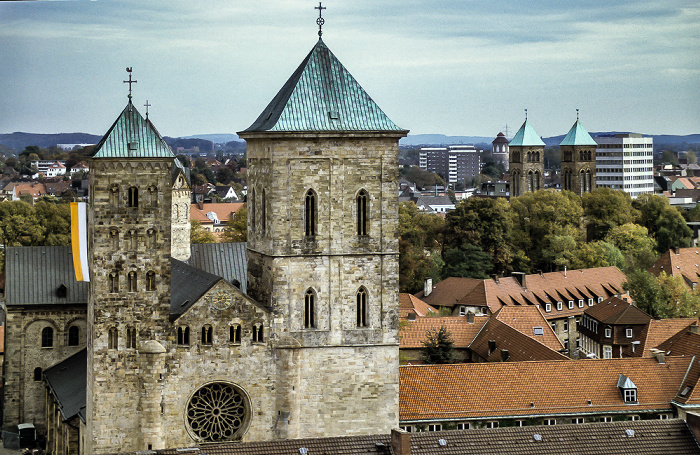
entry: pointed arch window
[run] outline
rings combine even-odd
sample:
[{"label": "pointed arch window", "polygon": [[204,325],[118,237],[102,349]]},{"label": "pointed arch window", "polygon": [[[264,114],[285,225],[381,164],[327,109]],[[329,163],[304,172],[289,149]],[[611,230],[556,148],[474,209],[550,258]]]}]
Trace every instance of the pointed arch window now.
[{"label": "pointed arch window", "polygon": [[316,328],[315,311],[316,297],[315,293],[312,289],[308,289],[305,294],[304,311],[304,328]]},{"label": "pointed arch window", "polygon": [[133,271],[132,271],[128,273],[128,292],[137,292],[137,272]]},{"label": "pointed arch window", "polygon": [[357,327],[368,327],[367,302],[367,292],[363,286],[357,291],[356,298],[356,315]]},{"label": "pointed arch window", "polygon": [[148,271],[146,275],[146,291],[155,291],[156,289],[155,271]]},{"label": "pointed arch window", "polygon": [[128,207],[137,208],[138,206],[138,188],[134,186],[128,189]]},{"label": "pointed arch window", "polygon": [[53,337],[54,333],[53,328],[49,327],[45,327],[42,331],[41,336],[41,347],[44,348],[49,348],[53,347]]},{"label": "pointed arch window", "polygon": [[368,235],[368,193],[363,189],[361,189],[358,194],[356,203],[357,207],[357,235],[364,236]]},{"label": "pointed arch window", "polygon": [[213,330],[211,326],[210,325],[206,325],[202,327],[201,340],[201,344],[204,345],[211,345],[213,341],[212,339],[213,337]]},{"label": "pointed arch window", "polygon": [[78,346],[80,343],[80,330],[78,326],[72,326],[69,328],[68,337],[68,345],[71,346]]},{"label": "pointed arch window", "polygon": [[313,190],[309,189],[306,194],[305,199],[305,236],[316,236],[316,226],[317,206],[316,195]]},{"label": "pointed arch window", "polygon": [[109,329],[108,336],[108,348],[111,349],[118,349],[118,332],[116,327],[113,327]]},{"label": "pointed arch window", "polygon": [[240,324],[235,324],[230,326],[229,335],[229,342],[235,344],[240,344],[241,342],[242,328]]},{"label": "pointed arch window", "polygon": [[177,344],[181,346],[189,346],[190,342],[190,331],[189,327],[185,326],[183,327],[178,327],[177,332]]}]

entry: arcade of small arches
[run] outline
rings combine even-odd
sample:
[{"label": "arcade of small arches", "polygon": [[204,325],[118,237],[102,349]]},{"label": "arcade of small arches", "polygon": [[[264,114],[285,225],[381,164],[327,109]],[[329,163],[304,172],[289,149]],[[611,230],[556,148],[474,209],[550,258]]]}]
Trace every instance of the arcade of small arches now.
[{"label": "arcade of small arches", "polygon": [[[304,329],[312,329],[317,328],[316,308],[317,296],[316,292],[313,288],[309,288],[305,293],[304,298],[303,325]],[[369,327],[368,292],[364,287],[360,287],[356,293],[355,304],[356,326],[359,328]]]}]

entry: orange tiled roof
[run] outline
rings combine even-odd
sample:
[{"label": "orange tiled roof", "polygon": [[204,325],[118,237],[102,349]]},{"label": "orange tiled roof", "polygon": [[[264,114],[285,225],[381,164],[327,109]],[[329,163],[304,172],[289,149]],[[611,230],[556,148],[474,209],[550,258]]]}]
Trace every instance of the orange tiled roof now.
[{"label": "orange tiled roof", "polygon": [[630,303],[615,297],[611,297],[589,308],[585,309],[584,313],[602,323],[609,324],[620,324],[624,325],[629,324],[634,325],[647,324],[652,318],[651,316]]},{"label": "orange tiled roof", "polygon": [[476,287],[482,280],[470,278],[449,277],[433,286],[430,294],[425,296],[423,290],[414,295],[432,306],[445,306],[452,307],[462,298]]},{"label": "orange tiled roof", "polygon": [[423,348],[423,343],[426,339],[426,332],[432,328],[438,331],[443,324],[451,335],[454,342],[454,347],[459,348],[467,348],[487,320],[488,316],[474,316],[474,323],[469,323],[467,317],[426,317],[418,318],[414,321],[409,321],[408,324],[400,328],[400,349]]},{"label": "orange tiled roof", "polygon": [[[542,415],[569,415],[579,413],[625,413],[634,414],[651,410],[672,410],[671,403],[689,367],[691,357],[667,357],[665,364],[659,364],[656,359],[648,358],[518,362],[504,362],[437,365],[408,365],[399,367],[399,421],[427,421],[436,419],[479,418]],[[638,405],[629,405],[624,403],[617,385],[620,373],[629,377],[637,387]]]},{"label": "orange tiled roof", "polygon": [[31,195],[35,199],[39,197],[47,195],[47,191],[43,183],[33,182],[18,182],[16,183],[11,183],[7,185],[6,190],[9,191],[13,188],[15,189],[15,193],[18,198],[21,195],[27,194]]},{"label": "orange tiled roof", "polygon": [[670,338],[682,332],[687,331],[688,327],[692,325],[698,325],[698,318],[675,318],[673,319],[661,319],[659,320],[651,319],[647,325],[640,333],[639,338],[640,344],[634,348],[634,353],[631,345],[625,348],[623,355],[627,357],[652,357],[651,349],[656,348],[661,344]]},{"label": "orange tiled roof", "polygon": [[422,317],[432,313],[438,314],[438,310],[412,295],[407,293],[399,293],[399,317],[402,319],[406,319],[410,313]]},{"label": "orange tiled roof", "polygon": [[678,276],[682,276],[686,284],[691,288],[693,283],[698,283],[700,274],[700,248],[677,248],[666,251],[648,270],[648,272],[658,277],[663,270],[667,275]]},{"label": "orange tiled roof", "polygon": [[[570,360],[566,356],[543,344],[538,338],[544,338],[543,336],[535,335],[531,326],[529,334],[521,332],[492,316],[468,347],[473,351],[488,362],[519,362],[533,360]],[[547,328],[551,333],[551,327],[546,322],[542,327],[543,333]],[[504,361],[502,356],[503,350],[507,350],[509,356]],[[495,348],[490,352],[490,342],[495,342]]]},{"label": "orange tiled roof", "polygon": [[221,223],[225,223],[232,218],[232,214],[234,214],[246,203],[204,203],[202,209],[200,209],[198,204],[191,204],[190,219],[198,221],[204,224],[212,223],[212,221],[205,215],[210,212],[215,212]]},{"label": "orange tiled roof", "polygon": [[658,349],[666,355],[675,356],[682,356],[695,360],[683,382],[677,391],[675,401],[685,404],[700,404],[700,391],[696,391],[700,372],[700,334],[687,331],[681,331],[658,346]]},{"label": "orange tiled roof", "polygon": [[[494,316],[494,317],[522,333],[530,337],[534,338],[539,342],[556,351],[564,348],[564,346],[559,338],[554,332],[538,306],[503,306]],[[534,336],[534,327],[543,327],[543,335]]]}]

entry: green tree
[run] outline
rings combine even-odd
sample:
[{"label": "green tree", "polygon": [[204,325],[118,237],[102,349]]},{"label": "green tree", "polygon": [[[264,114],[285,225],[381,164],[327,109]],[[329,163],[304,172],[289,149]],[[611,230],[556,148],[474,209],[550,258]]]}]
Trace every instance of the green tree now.
[{"label": "green tree", "polygon": [[[611,250],[610,250],[609,246],[615,247],[605,242],[597,241],[592,242],[583,243],[578,246],[571,264],[572,268],[577,269],[601,267],[605,267],[617,264],[610,261],[611,258],[613,260],[618,259],[614,256],[610,257]],[[622,256],[620,253],[620,258],[622,261]]]},{"label": "green tree", "polygon": [[475,278],[483,279],[488,278],[493,266],[492,259],[490,255],[486,253],[478,246],[464,241],[460,247],[448,249],[443,254],[444,265],[442,274],[443,278],[452,277]]},{"label": "green tree", "polygon": [[193,220],[191,222],[190,238],[190,242],[194,244],[203,243],[215,243],[216,240],[213,234],[205,229],[204,228],[199,221]]},{"label": "green tree", "polygon": [[688,150],[686,153],[686,157],[688,164],[693,164],[697,163],[697,156],[695,152],[691,150]]},{"label": "green tree", "polygon": [[656,311],[657,303],[661,300],[662,290],[655,276],[645,270],[634,270],[626,274],[628,280],[622,285],[624,289],[628,291],[630,296],[637,306],[637,307],[655,317],[659,317]]},{"label": "green tree", "polygon": [[417,166],[403,166],[400,170],[401,175],[410,182],[415,183],[417,187],[423,189],[437,185],[445,185],[444,181],[438,174],[426,171]]},{"label": "green tree", "polygon": [[676,166],[679,164],[678,158],[677,154],[669,150],[664,150],[661,157],[661,160],[660,160],[662,164],[670,164]]},{"label": "green tree", "polygon": [[399,287],[401,292],[414,293],[422,289],[425,278],[431,277],[436,281],[440,278],[443,262],[440,256],[444,224],[444,219],[438,215],[420,212],[414,202],[407,202],[399,204]]},{"label": "green tree", "polygon": [[44,238],[42,242],[43,245],[70,245],[71,241],[71,228],[70,217],[71,219],[70,205],[65,203],[59,203],[55,198],[51,198],[56,201],[39,201],[34,204],[34,212],[39,223],[44,229]]},{"label": "green tree", "polygon": [[586,221],[587,239],[589,241],[604,239],[608,232],[614,227],[633,222],[638,217],[638,213],[632,206],[632,200],[629,194],[619,190],[615,190],[608,188],[597,188],[591,192],[583,195],[582,200],[583,213]]},{"label": "green tree", "polygon": [[454,347],[454,342],[450,333],[443,324],[438,331],[433,328],[426,331],[426,339],[423,343],[423,351],[422,355],[425,362],[429,364],[447,364],[455,362]]},{"label": "green tree", "polygon": [[228,220],[224,229],[221,239],[224,242],[243,242],[247,241],[247,210],[245,205],[238,210],[230,220]]},{"label": "green tree", "polygon": [[627,275],[627,282],[622,286],[629,291],[630,295],[639,308],[653,316],[659,318],[697,317],[700,312],[700,291],[691,289],[687,286],[683,277],[668,275],[663,272],[657,277],[644,270],[636,270]]},{"label": "green tree", "polygon": [[692,235],[692,230],[686,225],[685,220],[677,208],[670,206],[668,199],[662,196],[646,194],[640,196],[632,203],[640,212],[639,222],[637,223],[646,227],[651,236],[656,240],[656,248],[659,253],[662,253],[673,247],[685,247],[689,246]]}]

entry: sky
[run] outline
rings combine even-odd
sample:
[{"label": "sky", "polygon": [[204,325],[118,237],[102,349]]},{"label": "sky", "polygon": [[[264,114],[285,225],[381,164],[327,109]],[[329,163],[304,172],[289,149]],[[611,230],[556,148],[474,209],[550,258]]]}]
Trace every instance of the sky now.
[{"label": "sky", "polygon": [[[511,137],[524,121],[524,108],[534,129],[544,138],[568,133],[580,108],[580,120],[588,131],[628,131],[649,134],[700,134],[700,3],[696,0],[609,0],[605,1],[531,0],[488,1],[454,0],[327,0],[324,5],[323,41],[391,119],[412,134],[495,136],[507,126]],[[148,100],[151,119],[161,134],[174,137],[211,133],[234,133],[249,127],[317,42],[318,2],[302,0],[99,0],[0,2],[0,133],[22,132],[43,133],[80,132],[103,135],[127,103],[126,67],[133,67],[133,102],[143,114]]]}]

